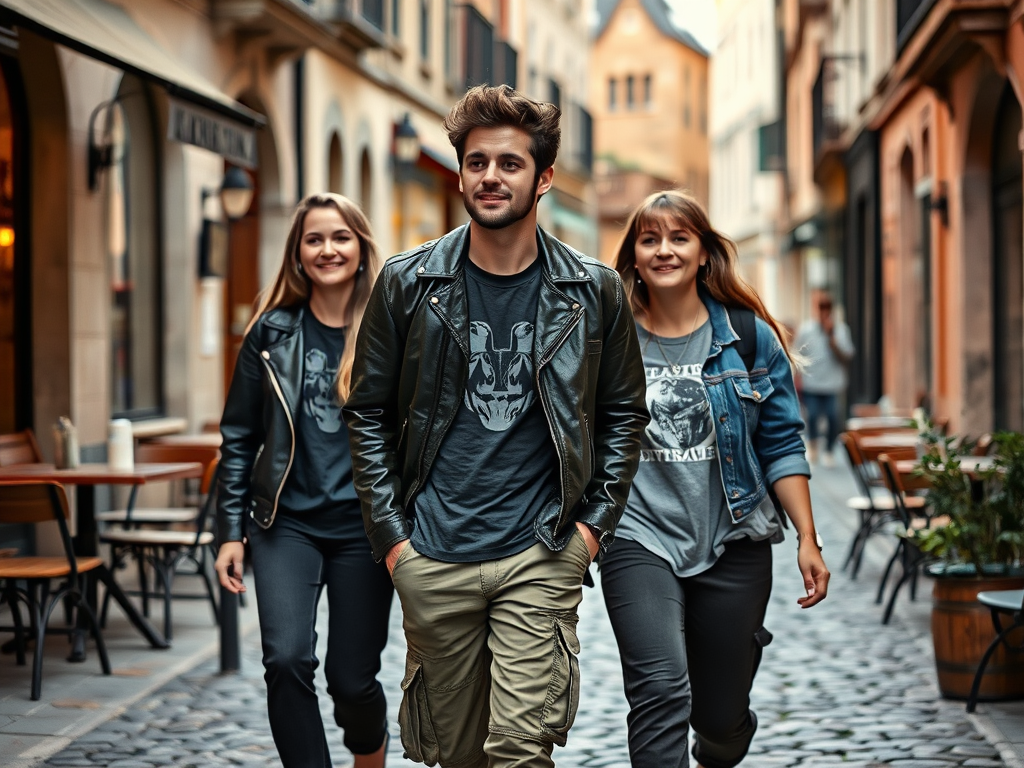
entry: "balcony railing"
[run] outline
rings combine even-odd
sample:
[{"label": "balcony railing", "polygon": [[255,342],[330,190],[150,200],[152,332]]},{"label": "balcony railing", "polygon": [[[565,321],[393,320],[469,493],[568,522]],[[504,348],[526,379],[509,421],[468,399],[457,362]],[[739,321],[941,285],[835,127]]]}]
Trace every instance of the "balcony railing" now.
[{"label": "balcony railing", "polygon": [[321,0],[321,3],[312,3],[316,12],[323,21],[336,25],[339,38],[359,51],[368,48],[381,47],[384,43],[384,0]]},{"label": "balcony railing", "polygon": [[449,85],[453,90],[466,89],[482,84],[496,85],[504,83],[516,88],[517,79],[518,53],[508,42],[498,38],[491,23],[473,6],[463,5],[453,8],[449,38],[458,42],[449,52]]},{"label": "balcony railing", "polygon": [[901,51],[935,4],[936,0],[896,0],[896,40],[897,52]]}]

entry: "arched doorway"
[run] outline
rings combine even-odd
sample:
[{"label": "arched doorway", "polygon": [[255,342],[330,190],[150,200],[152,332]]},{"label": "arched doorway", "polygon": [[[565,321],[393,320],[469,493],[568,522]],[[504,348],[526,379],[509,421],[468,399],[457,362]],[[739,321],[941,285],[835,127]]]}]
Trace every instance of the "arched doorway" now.
[{"label": "arched doorway", "polygon": [[[224,292],[224,387],[226,392],[229,387],[246,329],[253,313],[256,298],[264,284],[276,274],[293,206],[285,206],[281,197],[278,158],[275,139],[271,126],[267,125],[257,132],[257,170],[247,170],[255,188],[249,209],[243,216],[229,223],[228,262]],[[250,93],[238,97],[240,103],[261,114],[269,114],[257,95]]]},{"label": "arched doorway", "polygon": [[22,164],[28,156],[26,122],[27,116],[19,66],[14,59],[0,55],[0,433],[11,432],[30,427],[33,423],[31,359],[30,267],[27,259],[29,236],[27,202],[27,175]]},{"label": "arched doorway", "polygon": [[994,427],[1021,431],[1024,427],[1024,221],[1022,217],[1022,182],[1022,159],[1018,141],[1022,127],[1021,108],[1011,87],[1008,83],[1003,89],[993,133],[991,171],[992,189],[993,295],[993,341]]},{"label": "arched doorway", "polygon": [[331,136],[328,154],[328,190],[333,193],[344,194],[343,189],[344,172],[343,161],[343,153],[340,138],[335,131]]}]

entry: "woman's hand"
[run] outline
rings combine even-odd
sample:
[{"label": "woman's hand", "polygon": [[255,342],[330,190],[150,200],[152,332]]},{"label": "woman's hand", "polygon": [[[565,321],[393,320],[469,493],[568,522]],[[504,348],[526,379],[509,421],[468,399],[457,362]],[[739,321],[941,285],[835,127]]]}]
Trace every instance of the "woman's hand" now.
[{"label": "woman's hand", "polygon": [[793,524],[795,531],[799,534],[798,555],[798,564],[802,577],[806,594],[796,601],[804,608],[809,608],[825,599],[830,575],[818,546],[811,505],[808,478],[803,475],[793,475],[780,478],[774,483],[773,488],[783,508]]},{"label": "woman's hand", "polygon": [[806,592],[806,596],[798,598],[797,602],[805,609],[813,606],[825,599],[830,575],[814,537],[801,537],[798,552],[798,566],[801,572]]},{"label": "woman's hand", "polygon": [[235,594],[246,592],[246,588],[242,580],[244,565],[244,544],[239,541],[230,541],[222,544],[215,562],[215,567],[220,584],[229,591]]}]

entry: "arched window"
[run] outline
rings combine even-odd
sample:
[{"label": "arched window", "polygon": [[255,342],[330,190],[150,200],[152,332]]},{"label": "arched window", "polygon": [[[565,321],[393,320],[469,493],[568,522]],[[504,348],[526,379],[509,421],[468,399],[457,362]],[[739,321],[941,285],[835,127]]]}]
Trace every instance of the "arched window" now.
[{"label": "arched window", "polygon": [[125,74],[118,91],[116,105],[109,112],[109,127],[114,146],[114,162],[106,178],[106,252],[111,290],[111,374],[110,405],[112,415],[138,417],[158,415],[163,412],[162,364],[163,356],[162,324],[159,192],[161,185],[153,107],[147,86],[137,78]]},{"label": "arched window", "polygon": [[343,168],[343,156],[340,138],[335,131],[331,136],[328,154],[328,191],[336,193],[343,194],[343,181],[344,177]]},{"label": "arched window", "polygon": [[365,148],[362,153],[360,164],[360,203],[366,216],[373,222],[372,209],[372,174],[369,150]]}]

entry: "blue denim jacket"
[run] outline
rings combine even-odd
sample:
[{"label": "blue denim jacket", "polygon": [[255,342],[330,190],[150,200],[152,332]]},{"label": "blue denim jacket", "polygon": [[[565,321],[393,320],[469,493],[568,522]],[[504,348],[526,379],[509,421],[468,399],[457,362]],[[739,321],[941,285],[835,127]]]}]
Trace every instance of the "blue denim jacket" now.
[{"label": "blue denim jacket", "polygon": [[757,339],[755,360],[749,375],[735,344],[739,337],[731,325],[726,308],[702,290],[701,297],[709,313],[712,330],[712,343],[702,374],[713,417],[716,421],[717,444],[724,487],[734,522],[742,520],[762,503],[771,484],[787,475],[811,475],[801,434],[803,424],[789,360],[770,326],[760,318],[756,318]]}]

